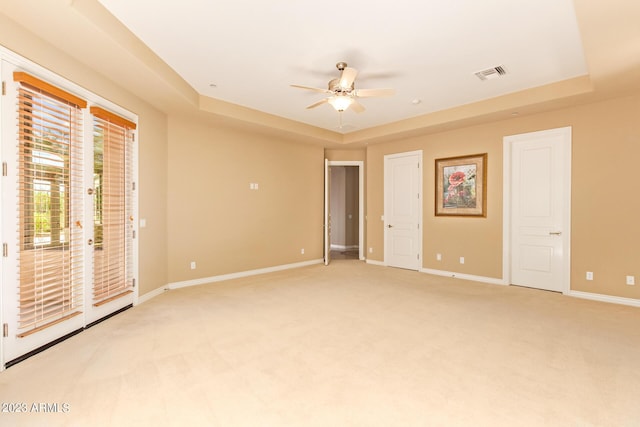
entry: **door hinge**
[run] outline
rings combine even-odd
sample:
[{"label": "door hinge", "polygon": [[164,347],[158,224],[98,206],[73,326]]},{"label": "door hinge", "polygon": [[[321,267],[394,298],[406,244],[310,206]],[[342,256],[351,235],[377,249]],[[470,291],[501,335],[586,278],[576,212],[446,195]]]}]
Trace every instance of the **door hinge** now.
[{"label": "door hinge", "polygon": [[8,323],[4,323],[3,326],[3,337],[8,337]]},{"label": "door hinge", "polygon": [[420,258],[420,256],[418,253],[417,255],[417,260],[421,259]]},{"label": "door hinge", "polygon": [[136,183],[134,182],[132,182],[132,191],[135,191],[136,189]]},{"label": "door hinge", "polygon": [[132,232],[132,238],[135,239],[136,237],[136,232],[134,229]]},{"label": "door hinge", "polygon": [[6,83],[4,80],[2,83],[2,95],[6,95]]},{"label": "door hinge", "polygon": [[3,257],[8,257],[8,245],[7,243],[3,243],[2,248],[3,246],[2,252],[3,250]]},{"label": "door hinge", "polygon": [[7,176],[8,172],[7,162],[3,162],[2,165],[2,176]]},{"label": "door hinge", "polygon": [[134,277],[132,280],[132,287],[136,288],[135,287],[136,285],[136,280]]}]

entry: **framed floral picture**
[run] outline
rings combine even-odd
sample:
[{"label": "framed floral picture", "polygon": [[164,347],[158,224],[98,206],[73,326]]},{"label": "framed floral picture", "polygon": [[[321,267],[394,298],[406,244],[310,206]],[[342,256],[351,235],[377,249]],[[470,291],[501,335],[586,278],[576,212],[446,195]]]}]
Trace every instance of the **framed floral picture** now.
[{"label": "framed floral picture", "polygon": [[438,159],[435,160],[436,187],[435,196],[435,216],[475,216],[486,217],[486,181],[487,153],[481,154]]}]

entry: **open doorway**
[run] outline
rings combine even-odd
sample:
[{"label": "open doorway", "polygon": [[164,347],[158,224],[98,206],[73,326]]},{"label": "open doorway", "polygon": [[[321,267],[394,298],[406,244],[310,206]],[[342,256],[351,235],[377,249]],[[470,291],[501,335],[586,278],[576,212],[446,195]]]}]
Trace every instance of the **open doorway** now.
[{"label": "open doorway", "polygon": [[362,197],[363,193],[363,179],[362,162],[329,161],[330,185],[330,193],[330,245],[331,259],[364,259],[363,226],[364,210]]}]

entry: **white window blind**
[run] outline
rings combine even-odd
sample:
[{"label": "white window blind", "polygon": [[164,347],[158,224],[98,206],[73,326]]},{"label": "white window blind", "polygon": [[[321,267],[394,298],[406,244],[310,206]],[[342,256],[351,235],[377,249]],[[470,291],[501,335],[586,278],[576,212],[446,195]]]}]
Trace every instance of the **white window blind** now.
[{"label": "white window blind", "polygon": [[19,274],[18,323],[18,336],[26,336],[81,313],[83,302],[83,222],[82,187],[83,173],[82,128],[82,108],[86,107],[85,101],[25,73],[16,72],[13,79],[21,84],[18,89],[18,183],[19,201],[17,222],[19,233],[18,270]]},{"label": "white window blind", "polygon": [[94,252],[93,305],[98,306],[133,292],[133,258],[132,254],[133,226],[132,156],[133,152],[133,131],[135,124],[99,107],[90,107],[93,118],[94,164]]}]

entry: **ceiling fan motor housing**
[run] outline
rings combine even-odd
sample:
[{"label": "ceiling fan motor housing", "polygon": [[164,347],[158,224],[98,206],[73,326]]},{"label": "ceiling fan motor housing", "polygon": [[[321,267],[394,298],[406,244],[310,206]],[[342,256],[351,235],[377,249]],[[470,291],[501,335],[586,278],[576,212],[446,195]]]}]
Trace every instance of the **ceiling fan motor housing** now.
[{"label": "ceiling fan motor housing", "polygon": [[333,92],[337,94],[350,94],[354,89],[354,84],[353,82],[349,88],[345,88],[340,85],[340,78],[336,78],[336,79],[331,80],[328,85],[328,89]]}]

